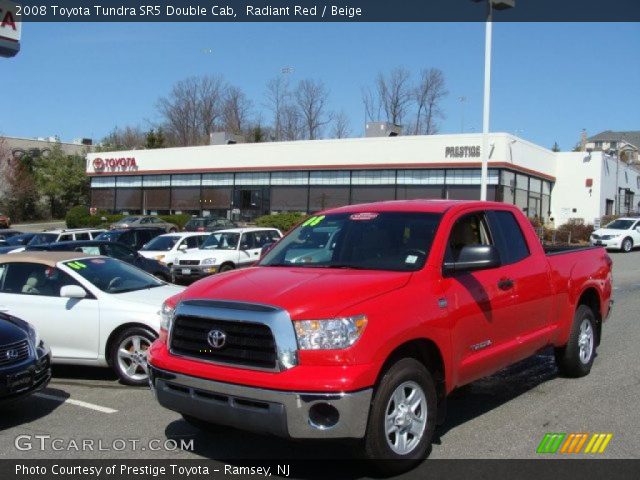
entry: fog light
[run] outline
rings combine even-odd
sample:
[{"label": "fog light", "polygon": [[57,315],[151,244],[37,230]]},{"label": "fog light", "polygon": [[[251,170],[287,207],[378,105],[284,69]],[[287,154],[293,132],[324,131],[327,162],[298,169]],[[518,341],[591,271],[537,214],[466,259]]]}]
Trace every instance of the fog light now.
[{"label": "fog light", "polygon": [[309,409],[309,423],[311,426],[320,430],[324,430],[332,428],[338,423],[340,415],[337,409],[332,405],[328,403],[316,403]]}]

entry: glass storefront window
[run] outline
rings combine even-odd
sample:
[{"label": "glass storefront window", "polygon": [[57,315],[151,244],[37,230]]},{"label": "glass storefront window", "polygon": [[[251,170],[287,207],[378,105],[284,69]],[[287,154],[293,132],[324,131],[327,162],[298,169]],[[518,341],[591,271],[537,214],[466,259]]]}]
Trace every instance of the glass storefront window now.
[{"label": "glass storefront window", "polygon": [[91,207],[106,210],[110,212],[114,209],[115,199],[115,188],[97,188],[91,191]]},{"label": "glass storefront window", "polygon": [[190,212],[198,211],[201,209],[200,196],[200,188],[181,187],[177,188],[172,188],[171,195],[171,209],[175,211]]},{"label": "glass storefront window", "polygon": [[539,179],[531,177],[530,179],[530,183],[529,190],[532,192],[540,193],[541,191],[542,185],[542,181]]},{"label": "glass storefront window", "polygon": [[243,173],[237,173],[235,176],[235,185],[269,185],[270,177],[269,172],[247,172]]},{"label": "glass storefront window", "polygon": [[116,210],[118,211],[125,210],[131,213],[137,213],[141,211],[142,205],[142,191],[138,188],[120,188],[116,190]]},{"label": "glass storefront window", "polygon": [[514,187],[515,185],[515,175],[513,172],[504,170],[501,173],[501,182],[500,180],[501,185],[505,185],[507,186]]},{"label": "glass storefront window", "polygon": [[424,199],[440,199],[444,198],[443,191],[443,187],[439,185],[437,186],[403,186],[399,185],[397,188],[397,199],[401,200]]},{"label": "glass storefront window", "polygon": [[292,186],[271,187],[271,200],[270,211],[275,212],[293,211],[300,212],[307,212],[308,196],[308,187]]},{"label": "glass storefront window", "polygon": [[354,185],[393,185],[396,181],[396,177],[395,170],[364,170],[362,171],[353,171],[351,177],[351,184]]},{"label": "glass storefront window", "polygon": [[377,186],[375,187],[352,187],[351,196],[351,204],[364,203],[368,203],[395,199],[395,186]]},{"label": "glass storefront window", "polygon": [[294,171],[290,172],[271,172],[271,185],[307,185],[309,182],[309,176],[308,172],[304,171]]},{"label": "glass storefront window", "polygon": [[541,218],[545,221],[549,220],[550,216],[550,196],[548,195],[542,195],[541,200]]},{"label": "glass storefront window", "polygon": [[142,193],[143,197],[143,210],[148,211],[169,211],[170,207],[170,188],[145,188]]},{"label": "glass storefront window", "polygon": [[499,200],[505,203],[513,205],[515,202],[515,189],[509,186],[504,185],[499,187],[500,191],[500,195]]},{"label": "glass storefront window", "polygon": [[350,171],[311,171],[310,174],[310,181],[309,179],[311,185],[350,185]]},{"label": "glass storefront window", "polygon": [[[480,169],[456,169],[454,170],[447,170],[446,175],[446,184],[453,185],[480,185],[481,181],[481,173]],[[493,185],[498,184],[499,178],[498,170],[488,170],[488,184]]]},{"label": "glass storefront window", "polygon": [[171,175],[150,175],[143,177],[143,187],[166,187],[170,186]]},{"label": "glass storefront window", "polygon": [[528,195],[526,190],[519,189],[515,189],[515,205],[521,209],[526,215],[527,213],[528,201]]},{"label": "glass storefront window", "polygon": [[529,189],[529,185],[528,181],[530,179],[525,175],[517,174],[516,177],[516,188],[520,189],[527,190]]},{"label": "glass storefront window", "polygon": [[445,175],[444,170],[398,170],[397,177],[397,183],[400,185],[443,185],[445,181]]},{"label": "glass storefront window", "polygon": [[202,186],[232,186],[234,182],[233,173],[222,173],[220,174],[202,174]]},{"label": "glass storefront window", "polygon": [[324,209],[342,206],[349,204],[349,187],[310,187],[309,210],[311,212],[319,211]]},{"label": "glass storefront window", "polygon": [[116,185],[118,188],[141,187],[142,185],[142,176],[124,176],[116,178]]},{"label": "glass storefront window", "polygon": [[115,177],[91,177],[91,188],[112,188],[116,186],[116,181]]},{"label": "glass storefront window", "polygon": [[171,180],[171,185],[175,187],[176,186],[200,186],[201,182],[201,176],[198,174],[188,175],[172,175]]},{"label": "glass storefront window", "polygon": [[542,193],[545,195],[550,195],[551,187],[551,183],[546,181],[543,181],[542,184]]}]

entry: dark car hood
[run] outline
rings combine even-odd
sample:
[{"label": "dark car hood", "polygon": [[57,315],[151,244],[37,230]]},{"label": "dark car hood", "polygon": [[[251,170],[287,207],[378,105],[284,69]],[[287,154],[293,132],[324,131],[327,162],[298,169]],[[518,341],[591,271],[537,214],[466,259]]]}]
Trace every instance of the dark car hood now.
[{"label": "dark car hood", "polygon": [[408,282],[413,273],[409,272],[346,270],[311,268],[255,267],[212,276],[198,282],[189,287],[181,299],[214,299],[249,302],[273,305],[286,309],[293,318],[330,318],[346,308],[402,287]]},{"label": "dark car hood", "polygon": [[27,328],[27,323],[15,317],[0,313],[0,345],[4,345],[23,340],[28,337]]}]

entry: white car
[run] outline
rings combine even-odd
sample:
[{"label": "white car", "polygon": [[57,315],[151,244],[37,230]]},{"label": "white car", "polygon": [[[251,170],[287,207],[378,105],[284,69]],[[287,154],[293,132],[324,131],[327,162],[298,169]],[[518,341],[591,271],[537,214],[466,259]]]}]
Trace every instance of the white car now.
[{"label": "white car", "polygon": [[17,253],[25,251],[26,248],[30,246],[36,246],[59,242],[92,240],[107,230],[101,229],[91,229],[81,228],[79,229],[60,229],[44,231],[36,234],[27,244],[26,246],[19,246],[7,253]]},{"label": "white car", "polygon": [[140,255],[163,263],[170,268],[175,262],[185,254],[199,248],[210,234],[209,233],[187,232],[173,233],[161,235],[156,237],[143,246],[139,251]]},{"label": "white car", "polygon": [[631,251],[636,247],[640,246],[640,218],[618,218],[604,227],[596,230],[591,234],[590,241],[591,245],[603,246],[609,249],[615,249],[620,250],[626,253]]},{"label": "white car", "polygon": [[180,292],[184,288],[167,284],[139,269],[114,258],[88,255],[76,252],[26,252],[0,257],[0,310],[28,321],[51,347],[53,363],[102,366],[113,368],[123,383],[131,385],[146,385],[148,381],[146,361],[146,351],[158,335],[160,324],[160,311],[163,301]]},{"label": "white car", "polygon": [[276,242],[283,236],[279,230],[272,228],[236,228],[217,231],[210,234],[201,247],[183,255],[171,268],[172,276],[174,281],[195,280],[219,272],[223,272],[255,264],[259,259],[263,247]]}]

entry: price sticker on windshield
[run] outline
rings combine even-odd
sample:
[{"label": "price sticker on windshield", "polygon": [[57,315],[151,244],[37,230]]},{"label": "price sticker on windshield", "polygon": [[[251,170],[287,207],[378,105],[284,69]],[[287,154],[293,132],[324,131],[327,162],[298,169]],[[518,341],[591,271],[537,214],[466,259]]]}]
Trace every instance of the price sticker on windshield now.
[{"label": "price sticker on windshield", "polygon": [[353,221],[367,221],[375,219],[379,215],[378,213],[368,212],[365,212],[361,213],[357,213],[353,214],[348,218]]}]

